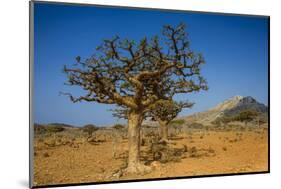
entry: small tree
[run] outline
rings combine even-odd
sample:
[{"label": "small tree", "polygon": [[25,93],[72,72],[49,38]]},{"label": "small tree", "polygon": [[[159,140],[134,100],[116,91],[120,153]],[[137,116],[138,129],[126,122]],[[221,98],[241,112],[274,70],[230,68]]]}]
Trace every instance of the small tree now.
[{"label": "small tree", "polygon": [[166,99],[179,93],[187,93],[207,89],[206,80],[201,76],[200,67],[205,62],[201,54],[194,53],[190,48],[190,43],[183,23],[175,27],[167,25],[163,27],[163,41],[160,41],[158,35],[149,40],[145,37],[138,43],[129,39],[122,40],[117,36],[112,39],[104,40],[103,44],[96,49],[96,53],[88,59],[82,60],[80,56],[76,57],[77,63],[72,68],[64,66],[64,71],[68,78],[68,85],[78,86],[87,93],[77,97],[70,93],[61,93],[68,96],[73,103],[83,101],[110,104],[115,104],[128,109],[128,138],[129,146],[128,163],[127,172],[144,172],[146,168],[140,161],[140,126],[143,120],[144,111],[161,99]]},{"label": "small tree", "polygon": [[253,110],[243,110],[245,111],[241,111],[237,116],[236,115],[234,119],[238,121],[245,122],[245,125],[247,125],[247,123],[253,120],[258,116],[258,112]]},{"label": "small tree", "polygon": [[120,124],[115,124],[113,127],[114,129],[118,130],[122,130],[126,127],[124,125]]},{"label": "small tree", "polygon": [[193,106],[193,103],[185,102],[179,102],[164,100],[162,100],[157,103],[153,105],[150,109],[149,113],[150,115],[154,120],[158,121],[160,128],[160,134],[161,140],[166,141],[168,141],[168,126],[171,121],[181,112],[183,108],[189,108]]},{"label": "small tree", "polygon": [[88,138],[92,137],[92,134],[99,129],[94,125],[90,124],[85,125],[82,129],[83,131],[84,132],[88,133]]}]

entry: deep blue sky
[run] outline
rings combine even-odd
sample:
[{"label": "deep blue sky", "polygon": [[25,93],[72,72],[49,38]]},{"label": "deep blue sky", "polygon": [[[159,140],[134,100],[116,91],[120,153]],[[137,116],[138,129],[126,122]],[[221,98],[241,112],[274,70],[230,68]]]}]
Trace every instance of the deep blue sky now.
[{"label": "deep blue sky", "polygon": [[203,54],[207,64],[202,67],[203,76],[207,79],[210,89],[206,92],[176,96],[176,99],[188,99],[196,103],[192,109],[182,111],[181,115],[205,110],[214,106],[218,103],[235,95],[252,96],[262,103],[267,104],[268,92],[268,59],[267,44],[268,28],[267,17],[249,17],[181,12],[173,12],[154,10],[141,10],[114,8],[104,8],[98,7],[46,4],[35,3],[34,30],[35,35],[34,98],[34,121],[40,123],[61,122],[70,124],[81,125],[89,123],[104,125],[115,123],[116,121],[108,110],[115,106],[95,103],[72,103],[64,96],[59,96],[59,91],[70,92],[76,91],[79,89],[63,85],[67,78],[62,72],[63,65],[71,65],[75,63],[75,57],[79,55],[85,58],[89,57],[94,51],[95,47],[101,43],[102,39],[110,38],[116,35],[137,40],[145,36],[150,37],[161,33],[162,26],[166,24],[176,25],[183,21],[187,26],[192,49]]}]

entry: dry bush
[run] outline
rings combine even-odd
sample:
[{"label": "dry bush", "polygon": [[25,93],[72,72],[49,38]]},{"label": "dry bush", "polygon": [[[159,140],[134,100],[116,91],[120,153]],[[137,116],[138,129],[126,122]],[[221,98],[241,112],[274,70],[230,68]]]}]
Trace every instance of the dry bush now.
[{"label": "dry bush", "polygon": [[194,146],[189,150],[188,149],[189,154],[189,158],[190,157],[194,158],[199,157],[197,148]]},{"label": "dry bush", "polygon": [[126,127],[124,125],[120,124],[115,124],[113,127],[114,129],[119,130],[124,130]]},{"label": "dry bush", "polygon": [[56,133],[64,131],[66,129],[64,127],[55,125],[54,126],[52,125],[48,125],[50,126],[46,126],[46,132],[51,133]]},{"label": "dry bush", "polygon": [[228,141],[231,143],[239,142],[238,141],[238,139],[236,138]]},{"label": "dry bush", "polygon": [[56,145],[56,143],[54,139],[47,138],[49,139],[44,140],[44,144],[48,147],[55,147]]},{"label": "dry bush", "polygon": [[204,127],[204,125],[200,123],[194,122],[192,124],[191,122],[188,126],[189,128],[194,129],[203,129]]},{"label": "dry bush", "polygon": [[96,126],[92,124],[88,124],[86,125],[82,128],[81,128],[83,132],[87,133],[89,138],[90,137],[91,137],[94,132],[98,130],[98,126],[97,128]]},{"label": "dry bush", "polygon": [[152,155],[152,157],[154,161],[158,161],[162,163],[173,162],[178,162],[184,157],[184,153],[187,151],[187,147],[184,145],[180,148],[170,147],[165,141],[153,140],[149,148],[149,151]]},{"label": "dry bush", "polygon": [[215,153],[215,150],[210,147],[209,146],[208,152],[211,153]]},{"label": "dry bush", "polygon": [[43,157],[50,157],[50,156],[46,151],[44,154],[43,152]]},{"label": "dry bush", "polygon": [[36,135],[40,135],[46,133],[46,129],[44,125],[36,124],[34,124],[34,134]]},{"label": "dry bush", "polygon": [[188,149],[189,157],[194,158],[207,157],[214,156],[216,155],[215,150],[210,147],[207,149],[197,149],[194,145],[192,148]]},{"label": "dry bush", "polygon": [[177,120],[172,120],[170,123],[170,125],[181,125],[185,124],[185,120],[181,119],[175,119]]}]

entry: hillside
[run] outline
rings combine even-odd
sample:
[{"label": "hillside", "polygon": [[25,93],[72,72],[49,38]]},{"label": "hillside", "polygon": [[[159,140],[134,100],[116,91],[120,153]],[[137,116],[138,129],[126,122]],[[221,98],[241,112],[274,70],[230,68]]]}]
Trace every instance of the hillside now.
[{"label": "hillside", "polygon": [[213,108],[209,109],[209,110],[193,114],[189,116],[180,117],[188,122],[194,122],[201,123],[207,125],[209,124],[216,119],[225,115],[230,116],[237,114],[242,111],[245,110],[253,110],[259,112],[263,118],[267,119],[268,109],[268,107],[261,103],[260,103],[252,97],[249,96],[245,97],[239,96],[235,96],[222,102],[217,105]]}]

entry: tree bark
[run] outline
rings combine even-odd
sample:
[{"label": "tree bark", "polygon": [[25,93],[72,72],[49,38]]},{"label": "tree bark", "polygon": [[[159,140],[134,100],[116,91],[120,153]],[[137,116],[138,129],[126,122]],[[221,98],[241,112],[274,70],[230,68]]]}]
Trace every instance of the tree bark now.
[{"label": "tree bark", "polygon": [[131,111],[128,116],[128,140],[129,146],[128,159],[128,163],[127,172],[132,173],[143,173],[147,171],[148,171],[149,168],[141,164],[140,159],[140,130],[141,124],[143,120],[143,116],[141,111]]},{"label": "tree bark", "polygon": [[168,141],[168,123],[167,121],[159,120],[158,123],[159,121],[160,129],[160,136],[161,140],[166,141]]}]

